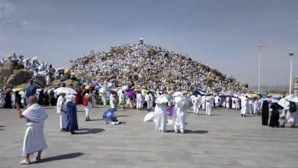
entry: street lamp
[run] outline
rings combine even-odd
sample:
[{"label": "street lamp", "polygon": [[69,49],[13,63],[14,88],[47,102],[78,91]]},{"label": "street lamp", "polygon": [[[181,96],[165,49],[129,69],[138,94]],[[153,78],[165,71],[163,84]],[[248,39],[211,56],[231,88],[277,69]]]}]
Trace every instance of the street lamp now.
[{"label": "street lamp", "polygon": [[258,79],[258,93],[260,93],[260,87],[261,83],[260,85],[261,75],[261,49],[266,46],[263,44],[259,44],[255,47],[259,48],[259,64]]},{"label": "street lamp", "polygon": [[292,86],[292,75],[293,63],[293,59],[292,58],[294,57],[291,57],[295,54],[293,53],[289,53],[290,59],[290,71],[289,86],[289,94],[291,94]]}]

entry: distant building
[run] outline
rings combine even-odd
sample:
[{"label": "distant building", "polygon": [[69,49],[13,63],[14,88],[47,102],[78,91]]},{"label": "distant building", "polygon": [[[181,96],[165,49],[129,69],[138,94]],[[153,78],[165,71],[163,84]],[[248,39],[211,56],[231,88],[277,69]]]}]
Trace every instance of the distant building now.
[{"label": "distant building", "polygon": [[143,38],[140,38],[139,44],[143,45],[144,43],[144,42]]},{"label": "distant building", "polygon": [[298,94],[298,77],[297,75],[294,81],[294,94]]}]

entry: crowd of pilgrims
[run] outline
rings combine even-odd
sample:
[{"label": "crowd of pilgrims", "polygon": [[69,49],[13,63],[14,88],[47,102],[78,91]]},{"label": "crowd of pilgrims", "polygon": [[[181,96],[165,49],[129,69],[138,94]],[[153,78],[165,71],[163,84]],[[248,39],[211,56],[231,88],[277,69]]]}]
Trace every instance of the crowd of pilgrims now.
[{"label": "crowd of pilgrims", "polygon": [[[183,91],[185,96],[190,97],[193,103],[192,110],[194,114],[204,113],[207,115],[211,115],[213,109],[221,107],[232,109],[240,111],[242,117],[249,115],[262,115],[262,125],[268,125],[272,127],[285,126],[277,122],[279,118],[285,118],[285,123],[290,122],[292,127],[296,121],[294,113],[287,112],[288,104],[284,97],[280,101],[283,107],[275,106],[276,102],[252,97],[248,94],[242,96],[239,92],[232,94],[218,93],[214,94],[213,90],[223,85],[220,81],[209,86],[201,82],[212,73],[205,69],[200,69],[198,73],[190,73],[193,67],[189,64],[188,59],[180,59],[182,54],[162,49],[158,46],[130,44],[111,48],[108,52],[97,52],[91,51],[88,55],[74,61],[72,68],[68,72],[68,78],[81,79],[82,87],[78,89],[75,98],[72,98],[76,104],[82,104],[85,106],[86,116],[85,120],[90,122],[90,111],[95,104],[109,105],[111,109],[118,107],[122,109],[126,107],[133,109],[146,109],[149,111],[159,108],[154,101],[157,97],[163,94],[170,94],[179,91]],[[36,58],[26,59],[22,55],[18,56],[14,54],[4,59],[0,59],[0,65],[9,62],[17,60],[21,61],[26,69],[33,70],[34,76],[43,75],[47,86],[51,83],[51,76],[65,76],[64,69],[60,70],[55,70],[52,66],[45,62],[40,61]],[[26,107],[26,91],[13,91],[5,93],[0,88],[0,108],[15,108],[16,103],[20,104],[21,109]],[[57,106],[59,97],[55,92],[55,88],[47,89],[36,89],[36,94],[39,104],[45,106]],[[145,92],[138,92],[132,97],[127,96],[125,90],[120,88],[131,84],[130,88],[142,90],[148,90]],[[164,73],[156,80],[152,78],[154,70],[160,70]],[[105,80],[91,78],[97,75],[108,76],[114,73],[113,77]],[[90,57],[91,55],[94,60],[89,60],[87,65],[84,61],[84,58]],[[129,70],[137,68],[138,72],[128,75]],[[112,56],[110,60],[101,61],[107,56]],[[170,58],[173,60],[180,60],[179,64],[168,60]],[[132,77],[135,75],[144,80],[138,80]],[[165,72],[170,72],[171,80],[167,79],[168,74]],[[272,115],[277,110],[279,111],[279,115]],[[88,99],[89,103],[85,104],[83,99]],[[100,88],[105,88],[106,91],[100,92]],[[121,54],[114,55],[119,49]],[[116,123],[118,122],[105,121],[108,123]],[[90,86],[87,90],[85,86]],[[270,113],[271,114],[270,122],[269,119]],[[120,76],[122,81],[119,81]]]},{"label": "crowd of pilgrims", "polygon": [[[203,90],[211,90],[215,88],[220,88],[222,85],[222,81],[212,83],[212,88],[203,82],[206,77],[210,76],[211,72],[210,69],[199,68],[194,65],[194,61],[187,59],[181,59],[181,57],[186,57],[179,53],[164,49],[159,46],[146,44],[142,45],[134,44],[125,44],[127,45],[116,46],[105,52],[100,52],[90,51],[89,53],[74,61],[71,71],[76,73],[77,77],[88,83],[98,83],[103,82],[98,79],[94,79],[94,76],[109,76],[112,74],[116,74],[113,79],[113,80],[117,81],[121,79],[124,83],[129,81],[134,77],[134,84],[140,88],[145,87],[148,89],[157,89],[157,83],[161,83],[164,88],[171,90],[173,86],[168,83],[173,83],[175,88],[181,90],[192,90],[196,88]],[[163,72],[158,77],[156,72]],[[138,71],[132,72],[133,68]],[[196,69],[195,73],[192,72]]]},{"label": "crowd of pilgrims", "polygon": [[[199,114],[212,115],[212,111],[217,108],[227,108],[236,111],[236,110],[240,112],[240,116],[245,117],[249,115],[262,115],[262,125],[266,126],[275,127],[283,126],[288,122],[292,128],[297,121],[296,113],[291,113],[288,111],[289,107],[289,101],[286,100],[284,96],[278,99],[259,99],[252,97],[248,94],[244,95],[234,95],[212,94],[201,92],[196,89],[193,93],[185,91],[181,92],[185,96],[189,97],[192,101],[193,105],[190,109],[194,115]],[[174,92],[169,92],[165,90],[154,90],[142,92],[139,90],[135,90],[135,94],[129,97],[124,89],[118,90],[112,86],[105,86],[105,92],[99,92],[102,90],[89,87],[86,90],[84,86],[82,88],[77,90],[77,93],[73,99],[76,104],[81,104],[85,107],[86,116],[85,120],[90,121],[91,108],[96,104],[100,104],[106,107],[118,109],[130,108],[133,109],[145,109],[149,111],[153,111],[157,109],[159,105],[155,104],[155,100],[161,95],[165,94],[169,94],[173,95]],[[20,104],[20,108],[24,108],[27,104],[25,91],[12,91],[4,94],[3,90],[0,90],[0,108],[15,108],[16,103]],[[36,95],[38,99],[38,104],[45,106],[57,106],[59,103],[59,98],[62,95],[57,95],[54,88],[48,90],[40,89],[36,89]],[[112,124],[120,124],[115,119],[107,118],[105,123]],[[285,121],[280,124],[281,118]],[[168,106],[173,106],[176,104],[174,103]],[[86,98],[87,103],[83,102]],[[61,127],[62,131],[64,128],[62,125]],[[126,88],[133,88],[130,86]],[[111,117],[115,117],[113,114]]]},{"label": "crowd of pilgrims", "polygon": [[38,57],[28,58],[26,58],[22,55],[17,56],[15,53],[11,55],[7,55],[7,57],[5,58],[0,59],[0,66],[4,65],[7,62],[13,62],[20,61],[24,69],[25,69],[29,70],[33,72],[33,77],[40,76],[42,76],[47,87],[48,86],[50,85],[52,81],[51,82],[52,77],[58,77],[56,76],[63,77],[61,76],[65,75],[65,69],[61,67],[59,68],[54,68],[51,64],[44,61],[39,60]]}]

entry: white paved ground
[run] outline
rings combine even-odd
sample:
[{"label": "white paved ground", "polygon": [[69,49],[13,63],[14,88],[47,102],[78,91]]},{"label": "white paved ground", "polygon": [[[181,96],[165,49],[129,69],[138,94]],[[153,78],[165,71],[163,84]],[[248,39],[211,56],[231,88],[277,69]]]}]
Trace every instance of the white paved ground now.
[{"label": "white paved ground", "polygon": [[[182,167],[186,168],[190,167],[201,168],[217,168],[221,167],[228,168],[298,168],[298,128],[272,128],[261,126],[261,117],[257,116],[253,117],[241,117],[238,111],[223,109],[213,111],[213,116],[195,115],[189,114],[187,121],[186,130],[186,134],[175,134],[172,125],[168,125],[167,133],[158,133],[154,132],[154,123],[150,122],[143,122],[143,118],[147,113],[147,111],[132,110],[117,111],[116,115],[120,121],[126,122],[126,125],[106,125],[102,119],[102,115],[105,110],[102,106],[97,106],[92,109],[91,117],[92,121],[88,122],[84,121],[84,112],[82,106],[78,105],[78,111],[79,125],[80,129],[79,134],[70,136],[67,133],[59,132],[59,116],[55,111],[55,107],[46,107],[49,117],[46,122],[45,132],[46,138],[49,148],[42,153],[43,161],[39,163],[33,163],[27,167],[46,168],[81,168],[86,167],[91,168],[108,167],[115,168],[119,167],[124,168],[169,167],[174,168]],[[25,126],[24,120],[18,118],[16,110],[12,109],[0,109],[0,168],[8,168],[26,167],[19,164],[22,159],[21,152]],[[32,161],[34,161],[34,156],[32,156]]]}]

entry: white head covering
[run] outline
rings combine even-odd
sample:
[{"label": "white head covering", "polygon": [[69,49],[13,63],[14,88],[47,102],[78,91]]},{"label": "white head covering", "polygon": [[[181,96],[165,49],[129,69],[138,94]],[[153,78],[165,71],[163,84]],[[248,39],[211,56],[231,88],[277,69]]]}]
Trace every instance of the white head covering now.
[{"label": "white head covering", "polygon": [[77,96],[73,95],[68,95],[66,99],[67,99],[67,102],[70,101],[74,102],[75,101],[75,97]]}]

